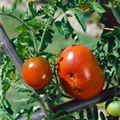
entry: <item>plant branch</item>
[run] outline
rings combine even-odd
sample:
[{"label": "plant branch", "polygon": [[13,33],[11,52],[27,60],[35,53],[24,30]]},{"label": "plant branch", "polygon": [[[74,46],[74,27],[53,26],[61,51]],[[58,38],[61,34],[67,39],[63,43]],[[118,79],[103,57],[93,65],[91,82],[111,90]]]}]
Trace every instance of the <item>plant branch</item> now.
[{"label": "plant branch", "polygon": [[23,64],[22,60],[21,60],[12,46],[10,42],[10,40],[5,31],[4,28],[3,29],[1,22],[0,25],[0,48],[3,49],[3,52],[4,50],[12,61],[16,68],[19,72],[22,77],[21,68],[22,64]]},{"label": "plant branch", "polygon": [[115,29],[111,28],[108,28],[107,27],[103,28],[104,30],[109,31],[113,31]]},{"label": "plant branch", "polygon": [[[59,116],[53,120],[57,120],[57,118],[60,118],[58,117],[64,114],[67,114],[75,111],[78,110],[86,108],[88,108],[95,105],[96,104],[107,101],[108,100],[114,98],[112,97],[116,97],[116,95],[120,97],[120,88],[112,87],[114,88],[109,88],[108,90],[104,90],[98,95],[92,98],[85,100],[81,100],[75,99],[68,102],[60,105],[56,107],[53,107],[52,109],[54,113],[56,113],[61,110],[63,110],[63,112],[59,114],[56,114]],[[35,114],[39,112],[35,112],[31,115],[33,116],[37,116],[35,117],[38,118],[38,115]],[[32,117],[33,119],[31,120],[39,120]],[[19,120],[28,120],[26,119],[16,119]],[[22,117],[25,118],[26,118],[26,116]],[[40,118],[42,117],[40,116],[39,116]],[[44,114],[43,115],[44,117]]]},{"label": "plant branch", "polygon": [[[32,120],[42,120],[44,117],[44,113],[38,111],[38,112],[33,113],[31,117]],[[27,116],[23,116],[23,117],[16,119],[19,120],[27,120]]]},{"label": "plant branch", "polygon": [[37,51],[37,46],[35,40],[35,35],[34,30],[30,27],[23,21],[15,16],[11,14],[4,13],[0,13],[0,15],[8,16],[14,18],[15,19],[27,27],[28,30],[30,30],[30,34],[31,34],[34,46],[35,51]]},{"label": "plant branch", "polygon": [[98,103],[107,101],[107,100],[111,99],[117,95],[118,96],[120,96],[120,88],[119,88],[113,87],[115,88],[111,88],[107,90],[102,91],[101,93],[94,97],[90,99],[85,100],[81,100],[75,99],[71,101],[58,106],[53,108],[53,111],[56,112],[61,109],[65,111],[65,113],[70,113],[80,109],[87,108]]}]

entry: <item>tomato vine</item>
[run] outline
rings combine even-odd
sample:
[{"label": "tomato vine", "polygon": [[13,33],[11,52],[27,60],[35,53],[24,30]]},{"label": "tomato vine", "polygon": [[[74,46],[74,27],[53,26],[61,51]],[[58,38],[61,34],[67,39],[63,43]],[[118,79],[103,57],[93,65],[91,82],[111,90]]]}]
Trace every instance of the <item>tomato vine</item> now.
[{"label": "tomato vine", "polygon": [[[119,89],[120,85],[120,26],[119,28],[120,20],[120,15],[118,11],[120,8],[120,2],[116,0],[104,0],[106,1],[98,0],[50,0],[47,5],[36,8],[36,0],[26,0],[26,11],[19,15],[15,15],[17,8],[23,1],[21,0],[15,0],[9,12],[4,5],[0,11],[0,16],[7,16],[16,20],[20,22],[21,24],[15,28],[15,32],[18,34],[11,39],[7,35],[0,22],[0,47],[6,53],[2,55],[2,59],[0,62],[0,104],[1,102],[0,111],[0,116],[2,120],[6,119],[9,120],[18,120],[23,118],[29,119],[33,119],[38,116],[38,118],[52,120],[54,119],[65,120],[63,119],[72,120],[78,119],[83,120],[87,120],[91,119],[94,120],[98,119],[98,115],[102,120],[106,119],[111,120],[115,119],[118,120],[118,117],[114,117],[104,113],[102,111],[98,112],[99,108],[96,104],[100,102],[104,102],[115,97],[120,97]],[[95,12],[100,16],[100,20],[98,20],[98,25],[102,23],[105,25],[102,34],[97,42],[97,45],[92,50],[94,55],[105,75],[106,83],[102,92],[93,98],[85,100],[78,100],[66,94],[62,88],[59,80],[59,76],[56,68],[57,60],[61,53],[54,54],[46,50],[49,45],[54,43],[53,39],[57,30],[67,41],[70,38],[74,40],[76,44],[81,44],[81,37],[77,31],[72,27],[72,24],[69,20],[69,18],[74,17],[77,21],[86,35],[87,27],[85,16],[89,17]],[[32,58],[38,56],[40,56],[48,60],[51,66],[52,70],[52,81],[45,89],[41,90],[35,90],[29,87],[25,84],[21,82],[23,79],[21,76],[21,66],[27,59]],[[11,104],[7,95],[9,94],[9,89],[13,89],[19,93],[26,94],[27,98],[22,103],[28,104],[31,108],[24,108],[16,112]],[[37,113],[42,111],[41,116]],[[37,107],[33,106],[37,103]],[[83,113],[87,112],[87,116]],[[73,76],[70,73],[69,76]],[[38,105],[40,102],[41,106]]]}]

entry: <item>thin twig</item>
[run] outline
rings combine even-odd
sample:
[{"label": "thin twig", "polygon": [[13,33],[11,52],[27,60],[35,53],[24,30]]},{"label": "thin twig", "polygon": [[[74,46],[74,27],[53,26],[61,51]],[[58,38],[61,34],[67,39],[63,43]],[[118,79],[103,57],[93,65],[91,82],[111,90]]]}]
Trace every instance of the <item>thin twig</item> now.
[{"label": "thin twig", "polygon": [[104,30],[111,31],[115,30],[113,28],[109,28],[105,27]]},{"label": "thin twig", "polygon": [[56,62],[57,61],[53,60],[54,62],[54,66],[53,67],[55,79],[57,84],[59,84],[57,75],[56,70]]},{"label": "thin twig", "polygon": [[0,15],[7,16],[11,17],[15,19],[26,26],[29,30],[30,29],[28,25],[23,21],[15,16],[11,14],[5,13],[0,13]]},{"label": "thin twig", "polygon": [[50,24],[48,21],[43,31],[42,38],[41,36],[40,46],[39,44],[37,52],[41,52],[42,47],[44,40],[44,39],[46,32],[47,29],[49,24]]}]

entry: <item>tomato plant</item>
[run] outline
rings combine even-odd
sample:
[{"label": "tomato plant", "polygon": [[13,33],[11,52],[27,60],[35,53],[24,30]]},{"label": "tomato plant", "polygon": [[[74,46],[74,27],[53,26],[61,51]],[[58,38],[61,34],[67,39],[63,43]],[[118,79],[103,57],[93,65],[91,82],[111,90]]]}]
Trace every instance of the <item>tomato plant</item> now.
[{"label": "tomato plant", "polygon": [[74,45],[66,48],[61,54],[59,58],[57,63],[58,75],[59,75],[61,84],[65,91],[69,94],[77,98],[82,99],[87,99],[92,97],[95,96],[102,91],[105,81],[104,74],[103,76],[103,72],[100,67],[94,56],[90,50],[86,47],[82,45]]},{"label": "tomato plant", "polygon": [[[50,1],[46,4],[38,4],[41,0],[29,0],[25,1],[21,0],[13,0],[13,4],[8,9],[8,5],[4,5],[0,10],[0,26],[0,119],[5,120],[19,120],[23,119],[32,120],[36,119],[53,120],[57,119],[62,120],[66,119],[69,120],[107,120],[118,120],[118,117],[104,113],[104,103],[102,109],[99,109],[98,103],[106,101],[120,95],[120,22],[120,0],[45,0],[43,1]],[[94,36],[88,35],[89,31],[94,33],[100,28],[99,38],[97,40]],[[95,24],[98,28],[93,28]],[[25,82],[32,87],[28,87]],[[19,7],[23,10],[18,11]],[[98,16],[93,19],[94,15]],[[9,5],[12,2],[8,2]],[[63,51],[59,54],[62,49]]]},{"label": "tomato plant", "polygon": [[32,58],[28,60],[23,64],[22,69],[22,73],[24,81],[30,86],[34,88],[35,89],[41,89],[47,86],[50,82],[52,78],[52,71],[50,66],[47,60],[41,57],[34,57],[36,58]]},{"label": "tomato plant", "polygon": [[119,99],[117,100],[113,100],[106,105],[106,109],[107,113],[111,115],[112,116],[120,116],[120,100]]}]

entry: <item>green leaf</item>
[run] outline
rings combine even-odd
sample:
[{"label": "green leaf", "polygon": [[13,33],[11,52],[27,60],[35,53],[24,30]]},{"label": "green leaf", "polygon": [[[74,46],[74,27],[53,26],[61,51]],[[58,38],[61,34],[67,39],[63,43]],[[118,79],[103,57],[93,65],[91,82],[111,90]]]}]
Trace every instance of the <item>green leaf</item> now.
[{"label": "green leaf", "polygon": [[74,39],[76,43],[79,43],[80,41],[80,39],[76,32],[77,31],[73,31],[72,35],[72,39]]},{"label": "green leaf", "polygon": [[118,6],[119,8],[120,5],[120,1],[118,0],[114,0],[113,3],[114,6]]},{"label": "green leaf", "polygon": [[[31,46],[32,48],[33,44],[33,43],[30,32],[29,31],[25,31],[20,34],[19,35],[17,39],[18,41],[18,43],[21,43],[19,45],[21,44],[23,46],[28,45],[30,47]],[[19,46],[18,46],[18,47],[19,47]]]},{"label": "green leaf", "polygon": [[84,13],[79,9],[81,8],[77,7],[75,8],[74,9],[74,13],[76,17],[76,18],[80,24],[84,32],[86,32],[87,28],[84,20]]},{"label": "green leaf", "polygon": [[10,87],[10,82],[9,78],[6,78],[6,71],[5,71],[2,77],[5,79],[2,79],[1,83],[2,93],[3,96],[2,97],[4,96]]},{"label": "green leaf", "polygon": [[94,1],[93,0],[92,5],[93,8],[96,12],[101,13],[105,13],[106,11],[105,10],[98,2]]},{"label": "green leaf", "polygon": [[11,83],[11,87],[15,89],[16,90],[18,91],[16,92],[20,92],[24,93],[25,92],[26,93],[33,94],[33,92],[30,88],[25,86],[26,85],[21,84],[23,85],[14,84],[16,83]]},{"label": "green leaf", "polygon": [[14,2],[11,9],[11,13],[13,13],[16,9],[18,5],[18,3],[22,3],[22,0],[14,0]]},{"label": "green leaf", "polygon": [[39,102],[39,95],[34,93],[31,93],[29,94],[30,98],[31,99],[27,100],[27,104],[30,104],[35,102]]},{"label": "green leaf", "polygon": [[32,0],[28,2],[27,5],[27,11],[30,18],[34,18],[36,15],[36,10],[35,1],[32,1]]},{"label": "green leaf", "polygon": [[7,99],[4,99],[3,103],[2,103],[4,107],[4,109],[9,113],[7,114],[13,115],[14,113],[13,109],[12,108],[12,107]]},{"label": "green leaf", "polygon": [[29,88],[22,84],[23,85],[14,84],[16,83],[11,83],[11,87],[15,89],[19,92],[23,92],[24,94],[24,92],[29,93],[33,93],[33,91],[29,89]]},{"label": "green leaf", "polygon": [[114,37],[118,36],[119,38],[120,34],[120,27],[115,27],[113,31],[107,32],[107,33],[102,36],[104,37]]},{"label": "green leaf", "polygon": [[94,106],[93,109],[93,115],[95,120],[98,120],[98,110],[97,106]]},{"label": "green leaf", "polygon": [[104,114],[101,110],[100,115],[101,120],[106,120],[106,119]]},{"label": "green leaf", "polygon": [[[42,25],[41,21],[36,19],[33,19],[25,23],[30,27],[32,27],[35,32],[40,29]],[[23,24],[19,26],[18,26],[15,28],[15,32],[21,33],[22,32],[30,30]]]},{"label": "green leaf", "polygon": [[26,100],[27,104],[33,103],[37,101],[39,101],[39,95],[33,92],[30,88],[25,86],[26,85],[21,84],[23,85],[14,84],[16,83],[11,83],[11,87],[15,89],[16,91],[17,89],[17,92],[27,93],[28,96],[30,96],[30,99]]},{"label": "green leaf", "polygon": [[5,6],[2,6],[2,10],[1,10],[4,14],[5,10]]},{"label": "green leaf", "polygon": [[84,110],[80,110],[79,114],[80,118],[80,120],[84,120],[85,116],[84,118],[85,114],[84,116]]},{"label": "green leaf", "polygon": [[[15,120],[16,120],[20,118],[29,111],[26,109],[21,109],[23,110],[19,111]],[[26,116],[26,118],[27,118],[27,117]]]},{"label": "green leaf", "polygon": [[120,56],[120,55],[117,51],[113,51],[113,55],[117,60]]},{"label": "green leaf", "polygon": [[37,19],[34,19],[30,20],[28,23],[27,21],[28,26],[30,26],[36,31],[40,29],[42,25],[41,21]]},{"label": "green leaf", "polygon": [[1,106],[0,107],[0,117],[4,118],[2,119],[10,120],[14,120],[10,114]]},{"label": "green leaf", "polygon": [[22,0],[19,0],[20,3],[22,3]]},{"label": "green leaf", "polygon": [[12,6],[12,12],[14,12],[16,10],[18,2],[18,0],[15,0]]},{"label": "green leaf", "polygon": [[[52,40],[54,31],[51,29],[47,29],[45,32],[44,41],[43,39],[42,49],[40,50],[44,50],[51,42],[52,44]],[[41,39],[42,36],[44,31],[41,29],[40,29],[38,34],[36,34],[36,40],[38,41],[38,45],[40,43]]]},{"label": "green leaf", "polygon": [[70,24],[69,21],[65,21],[63,18],[61,21],[57,21],[55,24],[57,28],[60,33],[61,34],[65,36],[65,39],[68,39],[71,34],[73,33],[73,29]]},{"label": "green leaf", "polygon": [[28,119],[29,120],[33,119],[32,118],[33,106],[29,109],[27,117]]},{"label": "green leaf", "polygon": [[15,33],[16,32],[20,33],[26,31],[28,28],[24,25],[19,25],[21,26],[17,26],[15,29]]}]

